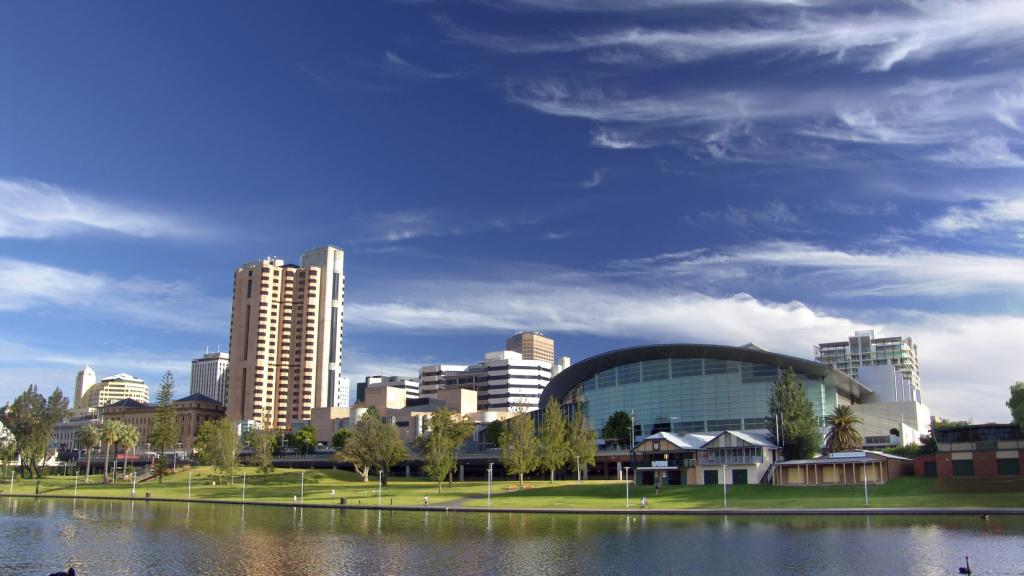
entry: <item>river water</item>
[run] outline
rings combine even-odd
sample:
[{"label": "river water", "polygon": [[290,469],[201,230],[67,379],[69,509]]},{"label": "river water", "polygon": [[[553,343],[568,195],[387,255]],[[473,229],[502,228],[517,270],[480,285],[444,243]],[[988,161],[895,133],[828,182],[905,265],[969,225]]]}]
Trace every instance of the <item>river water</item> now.
[{"label": "river water", "polygon": [[974,574],[1024,575],[1024,518],[967,516],[839,517],[717,517],[641,517],[540,514],[353,511],[200,504],[51,499],[0,498],[0,575],[45,575],[73,564],[80,575],[179,575],[316,576],[336,574],[437,575],[691,574],[740,575],[955,574],[969,553]]}]

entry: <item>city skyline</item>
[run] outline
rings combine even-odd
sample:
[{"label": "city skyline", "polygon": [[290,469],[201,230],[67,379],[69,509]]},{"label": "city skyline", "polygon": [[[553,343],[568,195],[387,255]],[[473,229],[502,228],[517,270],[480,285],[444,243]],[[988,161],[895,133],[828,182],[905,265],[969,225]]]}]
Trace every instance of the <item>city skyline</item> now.
[{"label": "city skyline", "polygon": [[4,6],[0,26],[0,69],[9,87],[0,96],[0,404],[32,384],[73,394],[76,372],[88,364],[101,375],[127,372],[152,383],[173,369],[179,398],[188,391],[189,363],[206,349],[228,351],[233,270],[270,255],[285,258],[328,243],[346,251],[344,375],[356,383],[371,374],[414,374],[421,365],[473,363],[518,331],[539,329],[575,361],[626,345],[666,343],[753,344],[774,352],[813,359],[815,344],[843,340],[860,329],[913,338],[918,347],[922,393],[935,416],[1006,422],[1008,386],[1024,378],[1017,351],[1024,346],[1024,134],[1024,73],[1019,64],[1024,16],[1012,3],[925,1],[912,5],[769,2],[646,2],[627,8],[599,0],[522,0],[505,4],[384,3],[247,9],[246,28],[229,6]]}]

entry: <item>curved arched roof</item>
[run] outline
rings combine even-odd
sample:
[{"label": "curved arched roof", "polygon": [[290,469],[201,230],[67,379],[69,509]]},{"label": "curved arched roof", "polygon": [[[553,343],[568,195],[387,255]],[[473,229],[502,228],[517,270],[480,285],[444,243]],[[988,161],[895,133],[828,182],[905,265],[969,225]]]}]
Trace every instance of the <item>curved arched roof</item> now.
[{"label": "curved arched roof", "polygon": [[870,389],[843,372],[814,361],[770,352],[753,346],[740,347],[706,344],[659,344],[618,349],[600,354],[571,365],[550,380],[542,395],[540,406],[546,405],[547,399],[553,395],[560,401],[576,385],[589,379],[599,373],[614,367],[637,362],[675,358],[706,358],[772,365],[782,368],[792,367],[796,372],[824,378],[830,376],[835,385],[853,398],[859,398],[862,393],[871,393]]}]

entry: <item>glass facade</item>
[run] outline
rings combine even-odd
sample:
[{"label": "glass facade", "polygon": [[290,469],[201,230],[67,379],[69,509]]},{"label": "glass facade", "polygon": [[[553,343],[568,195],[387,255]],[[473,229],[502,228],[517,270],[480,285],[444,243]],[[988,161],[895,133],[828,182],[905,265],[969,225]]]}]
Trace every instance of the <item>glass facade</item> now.
[{"label": "glass facade", "polygon": [[[591,425],[599,431],[611,414],[619,410],[633,414],[637,434],[644,436],[661,431],[680,433],[768,428],[768,400],[772,389],[782,369],[774,365],[710,358],[664,358],[623,364],[601,371],[574,387],[566,397],[575,398],[582,392],[585,413]],[[819,420],[839,403],[839,391],[823,377],[796,372]]]}]

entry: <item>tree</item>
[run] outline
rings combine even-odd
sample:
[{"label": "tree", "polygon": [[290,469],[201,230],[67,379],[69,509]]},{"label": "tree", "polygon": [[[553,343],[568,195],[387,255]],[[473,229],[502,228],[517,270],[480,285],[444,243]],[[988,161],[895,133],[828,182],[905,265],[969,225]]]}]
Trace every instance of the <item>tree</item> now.
[{"label": "tree", "polygon": [[863,439],[860,433],[853,425],[864,422],[855,413],[851,405],[837,405],[826,418],[826,424],[829,428],[825,438],[825,446],[830,453],[862,448]]},{"label": "tree", "polygon": [[258,473],[265,475],[274,472],[273,456],[279,440],[279,435],[266,424],[263,428],[252,428],[247,433],[248,442],[253,451],[253,455]]},{"label": "tree", "polygon": [[544,410],[538,437],[540,448],[539,452],[540,468],[549,471],[549,483],[554,481],[555,471],[561,468],[569,457],[569,445],[567,434],[566,422],[558,402],[552,396]]},{"label": "tree", "polygon": [[175,382],[172,371],[166,371],[162,378],[157,400],[157,409],[149,435],[148,441],[158,453],[156,468],[159,483],[162,483],[163,475],[167,468],[167,462],[166,451],[176,445],[179,441],[179,430],[177,420],[176,408],[173,402],[173,397]]},{"label": "tree", "polygon": [[502,432],[506,429],[506,422],[502,420],[494,420],[487,425],[484,430],[484,441],[491,446],[497,446]]},{"label": "tree", "polygon": [[568,423],[568,445],[571,463],[575,465],[578,478],[582,476],[581,467],[596,465],[597,439],[597,433],[590,427],[583,410],[583,402],[577,402],[573,414]]},{"label": "tree", "polygon": [[[119,443],[124,447],[125,455],[123,466],[123,473],[127,474],[127,452],[137,446],[140,439],[140,432],[133,424],[123,423],[119,435]],[[115,458],[115,476],[116,474],[116,456]]]},{"label": "tree", "polygon": [[822,442],[822,437],[812,405],[791,366],[777,380],[769,398],[770,423],[778,417],[781,438],[777,437],[775,427],[770,426],[771,437],[775,444],[781,446],[785,458],[790,459],[808,458],[820,450]]},{"label": "tree", "polygon": [[365,483],[367,479],[372,468],[383,473],[382,484],[387,484],[387,473],[391,466],[410,458],[409,452],[401,438],[396,424],[386,422],[374,413],[367,410],[352,429],[344,448],[338,455],[339,459],[353,464]]},{"label": "tree", "polygon": [[602,431],[602,438],[615,440],[619,447],[624,449],[632,447],[632,439],[634,435],[632,421],[629,414],[623,411],[616,411],[610,415]]},{"label": "tree", "polygon": [[331,445],[337,451],[341,451],[344,447],[350,435],[349,429],[344,428],[340,428],[332,434]]},{"label": "tree", "polygon": [[203,462],[211,464],[220,475],[229,477],[232,483],[234,471],[239,465],[238,456],[242,446],[234,425],[225,418],[206,420],[200,427],[197,434],[196,447]]},{"label": "tree", "polygon": [[510,419],[507,429],[502,433],[499,440],[500,458],[505,469],[511,474],[518,475],[519,487],[523,488],[523,476],[536,470],[540,463],[539,452],[540,446],[538,438],[535,434],[532,414],[526,413],[517,415]]},{"label": "tree", "polygon": [[1010,398],[1005,405],[1009,408],[1014,422],[1024,431],[1024,381],[1019,381],[1010,387]]},{"label": "tree", "polygon": [[28,389],[17,397],[13,402],[0,409],[0,422],[13,434],[16,453],[21,456],[21,473],[23,478],[32,477],[41,478],[43,471],[39,464],[46,459],[54,426],[66,417],[68,409],[68,401],[63,395],[60,389],[55,389],[48,398],[39,393],[36,386],[30,385]]},{"label": "tree", "polygon": [[292,435],[292,441],[293,444],[300,454],[309,454],[315,451],[316,443],[315,428],[311,425],[307,425]]},{"label": "tree", "polygon": [[458,464],[456,453],[458,447],[472,435],[475,429],[473,422],[461,415],[443,408],[434,412],[429,419],[429,433],[419,441],[423,451],[424,463],[424,471],[438,483],[438,492],[441,491],[442,482],[448,476],[450,486],[452,481],[451,477]]},{"label": "tree", "polygon": [[100,428],[96,425],[91,423],[81,427],[77,433],[77,438],[79,445],[85,449],[87,453],[87,464],[84,482],[88,483],[91,466],[92,453],[93,449],[101,444],[100,433]]},{"label": "tree", "polygon": [[120,430],[119,422],[114,420],[104,420],[100,427],[100,440],[105,445],[104,470],[103,483],[110,482],[109,465],[109,456],[111,446],[115,444],[119,438]]},{"label": "tree", "polygon": [[6,477],[8,472],[9,463],[13,461],[17,454],[16,444],[12,438],[4,437],[0,437],[0,476]]}]

